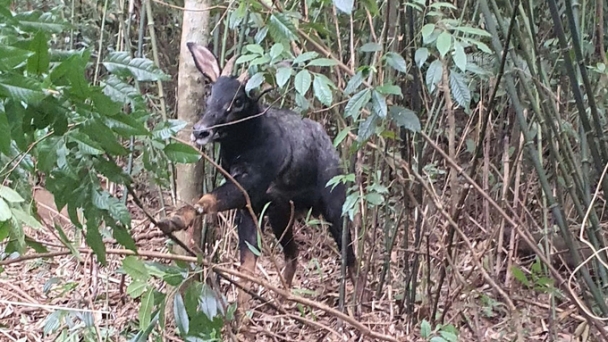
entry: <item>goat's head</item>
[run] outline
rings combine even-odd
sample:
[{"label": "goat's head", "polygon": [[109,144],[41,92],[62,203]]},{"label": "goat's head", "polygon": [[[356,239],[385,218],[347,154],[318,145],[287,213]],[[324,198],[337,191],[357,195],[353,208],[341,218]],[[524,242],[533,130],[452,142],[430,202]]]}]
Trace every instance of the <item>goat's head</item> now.
[{"label": "goat's head", "polygon": [[194,125],[191,137],[192,141],[201,146],[215,141],[221,137],[222,131],[221,126],[246,117],[251,111],[252,107],[257,103],[257,99],[250,98],[245,91],[244,87],[247,81],[248,75],[246,71],[238,77],[231,76],[236,56],[233,57],[228,61],[223,69],[221,69],[218,62],[213,53],[203,46],[190,42],[187,46],[193,57],[196,66],[199,71],[211,81],[211,93],[206,103],[206,107],[205,111]]}]

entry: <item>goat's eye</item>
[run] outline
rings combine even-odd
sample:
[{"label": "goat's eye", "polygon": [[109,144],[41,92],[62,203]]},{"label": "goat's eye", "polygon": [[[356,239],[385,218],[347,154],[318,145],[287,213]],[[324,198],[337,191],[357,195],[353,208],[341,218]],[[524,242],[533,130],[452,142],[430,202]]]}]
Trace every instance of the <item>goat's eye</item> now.
[{"label": "goat's eye", "polygon": [[238,98],[234,100],[233,107],[236,109],[240,109],[243,105],[243,101],[239,98]]}]

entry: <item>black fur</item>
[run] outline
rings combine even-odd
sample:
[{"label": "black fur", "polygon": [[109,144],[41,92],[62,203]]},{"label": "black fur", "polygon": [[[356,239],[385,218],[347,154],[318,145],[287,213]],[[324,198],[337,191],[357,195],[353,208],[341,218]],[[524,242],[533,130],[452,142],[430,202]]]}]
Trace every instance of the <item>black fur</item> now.
[{"label": "black fur", "polygon": [[[251,200],[254,212],[259,215],[267,203],[271,203],[266,213],[273,230],[283,247],[286,260],[295,260],[298,254],[291,227],[287,227],[291,213],[289,201],[293,201],[297,214],[311,209],[314,216],[322,215],[330,225],[330,231],[340,250],[342,249],[342,206],[345,200],[345,187],[340,183],[332,189],[325,184],[332,178],[341,173],[338,154],[322,125],[309,119],[304,119],[292,111],[263,106],[245,93],[243,84],[233,76],[220,76],[212,86],[206,110],[194,127],[192,139],[200,144],[217,141],[220,145],[221,164],[247,192]],[[228,179],[224,184],[210,192],[217,200],[217,211],[238,209],[237,224],[241,257],[250,250],[245,241],[255,246],[257,233],[254,223],[245,207],[246,202],[242,192]],[[349,231],[347,237],[347,264],[351,270],[356,261]],[[243,119],[247,119],[237,123],[228,124]]]}]

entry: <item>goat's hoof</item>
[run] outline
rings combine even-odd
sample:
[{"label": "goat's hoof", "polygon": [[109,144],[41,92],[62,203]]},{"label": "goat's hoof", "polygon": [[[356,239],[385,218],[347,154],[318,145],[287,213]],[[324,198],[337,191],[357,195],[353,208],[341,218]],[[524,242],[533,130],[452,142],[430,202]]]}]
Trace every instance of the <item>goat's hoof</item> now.
[{"label": "goat's hoof", "polygon": [[160,230],[167,234],[173,233],[173,232],[186,229],[186,226],[182,218],[178,216],[175,216],[168,219],[164,219],[160,221],[157,222],[157,225]]}]

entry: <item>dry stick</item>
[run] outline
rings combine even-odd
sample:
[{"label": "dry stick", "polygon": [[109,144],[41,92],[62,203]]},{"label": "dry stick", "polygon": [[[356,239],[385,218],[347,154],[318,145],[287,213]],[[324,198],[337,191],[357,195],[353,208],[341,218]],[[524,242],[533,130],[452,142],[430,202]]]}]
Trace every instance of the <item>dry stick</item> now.
[{"label": "dry stick", "polygon": [[[510,216],[464,171],[465,170],[453,160],[427,135],[423,132],[420,132],[421,135],[433,149],[437,151],[448,163],[455,168],[472,187],[477,192],[492,205],[499,215],[500,215],[511,225],[515,228],[522,238],[530,247],[530,248],[548,268],[559,284],[563,284],[567,281],[562,278],[560,274],[553,266],[544,253],[540,251],[534,239],[528,231],[524,229]],[[608,332],[603,329],[602,323],[587,315],[586,311],[579,305],[572,290],[568,287],[566,292],[570,298],[576,305],[579,310],[583,312],[586,318],[594,324],[601,335],[608,341]],[[405,165],[403,170],[408,171]]]},{"label": "dry stick", "polygon": [[[264,287],[269,290],[279,295],[287,300],[314,308],[325,312],[348,323],[364,335],[377,339],[385,341],[398,342],[395,338],[375,332],[349,316],[322,303],[318,302],[292,294],[273,285],[266,281],[242,272],[214,264],[206,259],[201,259],[201,264],[217,273],[222,275],[228,279],[225,275],[235,276]],[[196,263],[199,261],[196,257],[177,255],[173,255],[150,251],[140,251],[135,252],[125,249],[107,249],[105,253],[109,254],[124,255],[128,256],[132,255],[153,258],[161,258]],[[0,265],[6,265],[30,259],[53,256],[64,255],[69,255],[71,251],[64,251],[62,252],[57,252],[37,254],[24,256],[10,260],[0,261]],[[78,250],[83,253],[93,253],[92,249],[88,248],[79,248]],[[308,324],[309,320],[301,320],[301,322]],[[322,326],[319,322],[316,327]],[[331,332],[331,328],[326,329]]]}]

